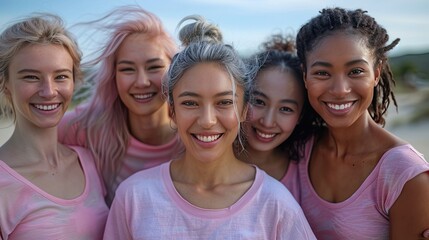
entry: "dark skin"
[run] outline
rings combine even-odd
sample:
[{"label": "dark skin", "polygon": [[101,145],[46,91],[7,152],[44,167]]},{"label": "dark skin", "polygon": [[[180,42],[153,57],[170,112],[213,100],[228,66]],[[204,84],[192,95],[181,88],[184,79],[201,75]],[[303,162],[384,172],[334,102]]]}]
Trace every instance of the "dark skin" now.
[{"label": "dark skin", "polygon": [[[338,32],[321,39],[318,44],[311,52],[307,53],[307,67],[304,78],[310,102],[313,107],[325,121],[327,125],[327,129],[317,140],[313,149],[309,167],[310,178],[314,188],[318,195],[327,201],[335,203],[342,202],[352,196],[369,176],[385,153],[392,148],[408,143],[396,137],[381,127],[372,119],[367,110],[372,100],[374,87],[378,84],[381,73],[382,63],[377,63],[373,54],[359,35],[355,35]],[[390,234],[390,239],[417,239],[422,238],[422,234],[429,226],[429,172],[423,172],[406,182],[398,198],[389,210]]]}]

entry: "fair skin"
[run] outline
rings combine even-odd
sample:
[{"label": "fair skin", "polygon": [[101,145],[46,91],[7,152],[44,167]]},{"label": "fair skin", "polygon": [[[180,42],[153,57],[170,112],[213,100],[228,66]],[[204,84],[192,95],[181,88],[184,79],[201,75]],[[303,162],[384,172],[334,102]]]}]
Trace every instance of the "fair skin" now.
[{"label": "fair skin", "polygon": [[170,60],[160,42],[157,38],[148,38],[143,34],[136,33],[125,38],[118,50],[116,56],[116,84],[119,96],[124,104],[128,108],[129,126],[131,134],[141,142],[152,145],[161,145],[170,141],[175,134],[173,129],[170,126],[170,119],[168,113],[168,107],[165,101],[162,97],[161,86],[161,81],[170,64]]},{"label": "fair skin", "polygon": [[298,81],[292,73],[290,69],[281,70],[279,67],[271,67],[258,73],[255,82],[257,89],[252,93],[254,98],[245,127],[247,139],[246,153],[244,159],[248,162],[254,163],[270,175],[279,180],[285,175],[288,165],[288,161],[284,152],[276,148],[290,136],[298,123],[304,102]]},{"label": "fair skin", "polygon": [[[309,167],[309,173],[314,188],[318,195],[327,201],[336,203],[341,202],[351,197],[358,189],[376,166],[381,157],[387,150],[407,143],[388,132],[374,122],[367,111],[373,96],[373,90],[377,83],[380,75],[380,66],[359,36],[341,33],[336,33],[322,39],[307,55],[305,82],[310,102],[313,107],[327,123],[328,131],[318,140],[313,149]],[[418,239],[424,230],[428,228],[429,218],[429,174],[422,173],[406,183],[399,197],[389,211],[390,231],[391,239]]]},{"label": "fair skin", "polygon": [[[178,132],[186,149],[185,154],[179,159],[172,162],[171,169],[171,176],[178,192],[188,201],[194,205],[202,208],[217,209],[229,207],[239,199],[250,187],[254,180],[255,170],[252,166],[238,160],[234,155],[232,145],[237,136],[239,129],[239,121],[244,121],[246,110],[243,103],[243,90],[238,87],[235,95],[233,95],[231,79],[222,67],[216,63],[200,63],[187,70],[176,85],[173,91],[174,104],[173,109],[173,118],[177,126]],[[239,115],[234,109],[233,101],[237,105]]]},{"label": "fair skin", "polygon": [[24,47],[15,54],[10,63],[8,72],[9,76],[6,85],[5,94],[12,100],[16,116],[16,123],[14,131],[11,137],[0,149],[0,159],[16,172],[41,189],[49,194],[62,199],[74,199],[83,192],[85,185],[85,178],[76,153],[57,141],[57,125],[66,111],[71,99],[74,87],[73,68],[73,61],[67,50],[61,46],[49,44],[32,44]]}]

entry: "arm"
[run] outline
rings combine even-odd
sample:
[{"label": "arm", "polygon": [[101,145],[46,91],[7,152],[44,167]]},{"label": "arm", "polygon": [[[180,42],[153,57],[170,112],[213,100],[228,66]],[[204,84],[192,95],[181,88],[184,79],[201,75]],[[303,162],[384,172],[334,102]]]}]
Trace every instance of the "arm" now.
[{"label": "arm", "polygon": [[389,213],[390,223],[390,239],[423,239],[423,233],[429,229],[429,171],[418,175],[406,183],[401,193],[396,201],[391,208]]}]

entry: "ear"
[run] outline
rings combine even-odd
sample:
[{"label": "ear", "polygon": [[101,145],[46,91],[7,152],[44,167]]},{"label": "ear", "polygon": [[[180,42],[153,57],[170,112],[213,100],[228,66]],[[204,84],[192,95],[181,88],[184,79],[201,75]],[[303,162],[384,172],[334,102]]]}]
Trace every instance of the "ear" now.
[{"label": "ear", "polygon": [[169,117],[172,119],[175,124],[176,124],[176,120],[174,110],[173,104],[168,104],[168,109]]},{"label": "ear", "polygon": [[306,71],[303,65],[304,64],[301,64],[301,68],[303,73],[303,79],[305,88],[307,89],[306,73]]},{"label": "ear", "polygon": [[245,104],[245,107],[244,105],[243,110],[240,116],[240,122],[242,122],[246,121],[247,117],[248,110],[249,106],[249,104]]},{"label": "ear", "polygon": [[[11,93],[8,87],[8,81],[6,81],[3,86],[3,91],[5,95],[5,96],[10,97],[11,97]],[[4,81],[4,79],[0,79],[2,81]]]},{"label": "ear", "polygon": [[375,82],[374,87],[378,85],[380,79],[383,66],[383,64],[382,60],[380,60],[375,69],[374,74],[375,80],[374,78]]}]

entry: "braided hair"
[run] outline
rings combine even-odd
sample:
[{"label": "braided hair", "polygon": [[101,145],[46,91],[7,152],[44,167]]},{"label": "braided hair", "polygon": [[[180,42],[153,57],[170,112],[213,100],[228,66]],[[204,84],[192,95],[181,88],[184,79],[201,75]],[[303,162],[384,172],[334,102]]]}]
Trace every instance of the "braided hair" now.
[{"label": "braided hair", "polygon": [[[385,120],[383,116],[386,112],[392,100],[397,110],[398,107],[392,88],[395,86],[395,81],[387,59],[387,52],[395,47],[401,39],[397,38],[391,43],[386,45],[389,39],[386,29],[377,23],[374,18],[368,15],[367,12],[360,9],[354,10],[347,10],[338,8],[331,8],[323,9],[318,16],[314,17],[307,23],[301,27],[297,35],[297,54],[304,67],[303,71],[306,71],[306,54],[310,52],[323,38],[331,34],[335,31],[345,31],[352,34],[359,35],[365,40],[367,47],[374,54],[376,64],[381,64],[381,73],[379,82],[374,89],[374,93],[372,101],[368,109],[370,115],[375,122],[383,126],[385,125]],[[320,118],[318,122],[324,122]]]}]

